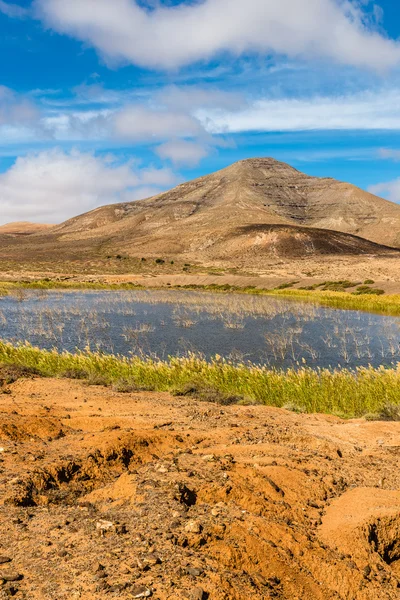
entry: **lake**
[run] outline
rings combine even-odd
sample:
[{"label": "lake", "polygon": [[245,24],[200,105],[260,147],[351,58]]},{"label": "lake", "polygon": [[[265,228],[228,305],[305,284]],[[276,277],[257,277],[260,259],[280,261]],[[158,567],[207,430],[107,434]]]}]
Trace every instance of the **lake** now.
[{"label": "lake", "polygon": [[294,367],[305,364],[311,367],[347,367],[392,365],[400,361],[400,319],[355,311],[336,310],[274,297],[239,294],[216,294],[187,291],[56,291],[20,290],[15,295],[0,297],[0,316],[1,338],[15,343],[25,341],[42,348],[73,351],[87,348],[113,354],[151,356],[162,358],[195,352],[209,359],[217,354],[234,362],[250,362],[278,368]]}]

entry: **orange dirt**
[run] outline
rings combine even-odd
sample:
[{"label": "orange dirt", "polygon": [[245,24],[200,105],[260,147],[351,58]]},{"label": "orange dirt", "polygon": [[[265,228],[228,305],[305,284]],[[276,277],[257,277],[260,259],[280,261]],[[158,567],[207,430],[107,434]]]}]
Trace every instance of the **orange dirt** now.
[{"label": "orange dirt", "polygon": [[348,421],[321,415],[298,415],[282,410],[264,407],[219,406],[157,393],[117,393],[102,387],[90,387],[78,381],[27,378],[4,387],[0,399],[0,466],[1,470],[0,545],[0,598],[14,597],[29,600],[100,600],[108,598],[200,599],[225,600],[280,598],[294,600],[385,600],[400,598],[400,475],[397,464],[400,451],[400,425],[396,423]]}]

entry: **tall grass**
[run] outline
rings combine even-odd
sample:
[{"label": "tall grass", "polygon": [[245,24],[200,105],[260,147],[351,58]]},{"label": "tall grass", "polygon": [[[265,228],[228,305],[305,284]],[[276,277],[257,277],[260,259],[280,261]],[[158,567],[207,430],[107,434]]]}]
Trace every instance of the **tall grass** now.
[{"label": "tall grass", "polygon": [[303,301],[312,302],[326,307],[342,309],[357,310],[368,312],[373,312],[379,314],[395,316],[400,316],[400,294],[394,294],[382,296],[377,296],[369,294],[362,294],[356,295],[346,292],[324,291],[309,291],[297,290],[274,290],[267,293],[270,295],[289,298]]},{"label": "tall grass", "polygon": [[86,378],[91,381],[118,386],[122,381],[125,387],[158,391],[172,391],[198,382],[224,394],[236,395],[256,403],[279,407],[290,405],[309,413],[321,412],[353,417],[382,412],[386,405],[400,405],[400,369],[374,368],[359,368],[353,371],[344,369],[331,372],[325,369],[313,370],[305,367],[298,370],[281,371],[248,364],[235,365],[217,357],[209,363],[193,355],[186,358],[171,358],[167,361],[116,356],[87,351],[74,354],[40,350],[26,343],[17,347],[5,342],[0,342],[0,363],[32,368],[44,377],[55,377],[64,376]]}]

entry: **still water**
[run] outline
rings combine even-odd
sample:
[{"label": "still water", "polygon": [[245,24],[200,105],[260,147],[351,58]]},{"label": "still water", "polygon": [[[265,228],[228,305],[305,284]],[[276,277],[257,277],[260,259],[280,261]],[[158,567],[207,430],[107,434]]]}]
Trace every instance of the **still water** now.
[{"label": "still water", "polygon": [[189,352],[200,354],[209,359],[217,354],[236,362],[250,362],[281,368],[307,364],[312,367],[346,367],[390,365],[400,362],[400,319],[355,311],[335,310],[283,299],[236,294],[172,291],[26,291],[0,299],[0,338],[14,342],[27,341],[42,348],[73,351],[88,348],[108,353],[128,355],[136,354],[166,358],[170,355],[185,355]]}]

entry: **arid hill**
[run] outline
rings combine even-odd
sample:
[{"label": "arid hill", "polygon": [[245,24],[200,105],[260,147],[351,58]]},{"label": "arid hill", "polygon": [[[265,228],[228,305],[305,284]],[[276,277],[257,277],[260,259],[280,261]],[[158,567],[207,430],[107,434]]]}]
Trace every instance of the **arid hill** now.
[{"label": "arid hill", "polygon": [[389,246],[400,247],[400,206],[379,198],[348,184],[329,179],[310,177],[285,164],[270,158],[260,158],[241,161],[213,174],[183,184],[169,191],[141,201],[105,206],[69,220],[49,230],[30,237],[23,243],[13,244],[0,239],[1,255],[4,259],[11,254],[18,260],[50,260],[57,255],[73,260],[101,259],[118,254],[129,257],[161,257],[201,264],[258,268],[268,260],[335,255],[380,255],[392,252]]},{"label": "arid hill", "polygon": [[35,223],[23,221],[24,222],[13,222],[2,225],[0,225],[0,234],[19,235],[30,235],[34,233],[44,232],[52,227],[52,225]]}]

